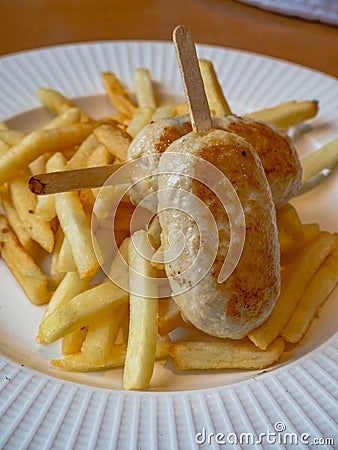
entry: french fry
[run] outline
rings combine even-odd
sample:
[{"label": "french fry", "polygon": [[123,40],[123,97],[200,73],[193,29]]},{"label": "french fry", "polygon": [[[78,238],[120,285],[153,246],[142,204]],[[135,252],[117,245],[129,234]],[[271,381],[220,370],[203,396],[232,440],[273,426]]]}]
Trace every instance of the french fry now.
[{"label": "french fry", "polygon": [[54,288],[56,288],[59,284],[65,275],[65,273],[59,271],[59,258],[60,252],[64,237],[64,234],[61,227],[59,226],[55,233],[55,243],[52,255],[50,267],[50,280],[53,287]]},{"label": "french fry", "polygon": [[[42,220],[48,222],[52,220],[56,216],[55,205],[55,198],[53,194],[52,195],[42,196],[37,196],[36,201],[35,214]],[[46,163],[46,172],[53,172],[57,171],[64,170],[66,164],[66,160],[63,154],[57,152],[50,157]]]},{"label": "french fry", "polygon": [[327,257],[312,278],[305,290],[290,319],[282,330],[281,335],[287,342],[294,343],[298,343],[303,337],[318,313],[318,310],[338,284],[338,239],[337,237],[335,248],[331,254]]},{"label": "french fry", "polygon": [[93,167],[102,165],[106,165],[110,164],[114,161],[114,157],[103,144],[99,144],[98,145],[92,152],[88,157],[87,162],[87,167]]},{"label": "french fry", "polygon": [[[123,375],[123,385],[125,389],[141,389],[147,387],[149,383],[153,372],[156,350],[158,304],[157,295],[157,283],[151,278],[153,274],[153,269],[148,258],[147,259],[136,250],[134,245],[139,245],[145,252],[147,241],[147,233],[143,230],[135,232],[129,246],[129,283],[130,297],[129,301],[130,307],[130,318],[128,343]],[[138,292],[142,292],[142,296],[137,295]]]},{"label": "french fry", "polygon": [[11,146],[1,139],[0,140],[0,159],[1,157],[1,156],[7,152],[11,147]]},{"label": "french fry", "polygon": [[52,89],[44,88],[38,88],[38,97],[42,104],[56,114],[61,114],[65,113],[70,109],[77,108],[81,115],[81,120],[84,121],[90,120],[87,114],[79,109],[73,102],[58,91]]},{"label": "french fry", "polygon": [[95,202],[95,198],[93,194],[91,189],[84,189],[79,192],[79,197],[85,213],[86,213],[87,217],[91,217],[94,208]]},{"label": "french fry", "polygon": [[303,225],[296,210],[292,204],[288,203],[287,204],[277,209],[276,213],[280,250],[283,259],[282,264],[285,260],[285,255],[293,255],[295,256],[297,252],[303,244]]},{"label": "french fry", "polygon": [[76,272],[77,270],[72,251],[72,249],[69,243],[67,236],[64,236],[64,238],[61,245],[59,253],[58,264],[58,271],[61,273]]},{"label": "french fry", "polygon": [[11,201],[10,197],[7,192],[1,195],[2,205],[7,219],[10,225],[17,237],[19,241],[26,251],[32,256],[36,253],[38,244],[33,240],[30,234],[20,218],[18,214]]},{"label": "french fry", "polygon": [[184,115],[189,113],[189,110],[187,102],[182,102],[184,103],[177,104],[176,107],[176,114],[179,115]]},{"label": "french fry", "polygon": [[34,241],[35,241],[48,252],[51,253],[54,246],[54,234],[50,224],[39,217],[35,212],[36,204],[37,200],[35,195],[27,189],[27,183],[24,178],[17,178],[12,181],[9,186],[12,202],[22,222]]},{"label": "french fry", "polygon": [[127,154],[129,145],[131,141],[131,136],[127,133],[116,126],[108,125],[101,125],[94,130],[94,134],[98,142],[105,146],[108,151],[115,157],[116,162],[125,162],[127,158]]},{"label": "french fry", "polygon": [[150,123],[153,117],[154,111],[152,108],[145,107],[143,108],[137,108],[134,112],[132,117],[131,118],[126,130],[129,135],[133,137],[135,137],[144,127]]},{"label": "french fry", "polygon": [[102,78],[106,93],[110,101],[117,111],[129,118],[131,118],[136,107],[135,103],[134,103],[121,83],[117,77],[113,72],[102,72]]},{"label": "french fry", "polygon": [[[79,353],[71,354],[61,359],[50,360],[50,363],[54,366],[68,371],[87,372],[112,369],[112,368],[121,367],[125,364],[125,359],[127,346],[125,343],[115,344],[112,348],[105,362],[96,361],[93,365],[90,360],[88,361],[85,354],[80,352]],[[169,356],[170,341],[169,337],[161,338],[161,337],[157,339],[156,348],[156,359],[159,360]]]},{"label": "french fry", "polygon": [[105,318],[104,322],[97,322],[89,324],[89,328],[82,346],[81,351],[89,364],[95,366],[99,365],[100,366],[106,364],[110,357],[114,343],[116,339],[122,319],[127,312],[127,304],[122,304],[114,310],[113,314]]},{"label": "french fry", "polygon": [[8,221],[4,216],[0,215],[0,248],[1,256],[5,263],[16,279],[28,298],[33,304],[40,305],[48,302],[51,296],[51,294],[48,288],[47,278],[39,267],[21,245],[16,236],[10,227]]},{"label": "french fry", "polygon": [[303,171],[302,174],[302,187],[299,194],[301,194],[316,186],[328,173],[338,166],[338,139],[334,139],[334,140],[324,145],[316,151],[301,159],[301,163]]},{"label": "french fry", "polygon": [[175,329],[186,324],[182,318],[180,311],[175,303],[172,298],[163,298],[159,300],[159,306],[158,329],[160,336],[165,336]]},{"label": "french fry", "polygon": [[66,335],[62,338],[61,350],[63,355],[70,355],[75,354],[80,352],[81,350],[82,345],[86,337],[88,329],[88,327],[84,326]]},{"label": "french fry", "polygon": [[87,123],[81,123],[58,129],[44,130],[38,130],[34,131],[28,135],[18,144],[12,147],[4,154],[0,157],[0,184],[5,182],[15,175],[41,154],[49,152],[55,153],[71,146],[80,144],[93,130],[94,125]]},{"label": "french fry", "polygon": [[45,344],[53,342],[67,334],[87,325],[91,322],[102,319],[105,315],[109,314],[117,307],[128,300],[128,294],[112,282],[108,280],[97,286],[83,292],[77,295],[70,300],[62,303],[49,315],[41,321],[39,328],[39,342]]},{"label": "french fry", "polygon": [[287,204],[277,209],[276,214],[277,225],[279,230],[283,230],[291,237],[296,240],[301,240],[303,236],[303,226],[299,216],[295,208],[292,204],[288,203]]},{"label": "french fry", "polygon": [[55,203],[56,212],[65,236],[67,236],[72,252],[76,267],[81,278],[90,278],[96,274],[100,267],[98,258],[93,248],[91,231],[89,221],[84,211],[77,192],[68,192],[64,193],[56,194]]},{"label": "french fry", "polygon": [[64,277],[56,289],[53,293],[47,306],[44,312],[43,320],[47,317],[58,307],[63,303],[68,301],[75,296],[79,294],[88,288],[89,282],[90,281],[81,279],[76,272],[68,272]]},{"label": "french fry", "polygon": [[147,231],[149,240],[154,249],[157,250],[160,248],[161,244],[161,227],[159,221],[158,215],[156,215],[150,223]]},{"label": "french fry", "polygon": [[210,110],[212,116],[220,116],[224,115],[231,114],[231,109],[225,97],[222,89],[219,82],[213,65],[211,61],[204,59],[199,59],[199,65],[201,72]]},{"label": "french fry", "polygon": [[157,106],[156,98],[152,79],[149,70],[145,68],[137,68],[135,71],[134,78],[135,92],[137,103],[140,108],[150,108],[155,110]]},{"label": "french fry", "polygon": [[[98,144],[98,145],[92,152],[88,157],[87,162],[87,167],[91,167],[108,165],[114,162],[115,157],[111,154],[105,146],[101,144]],[[95,199],[96,196],[97,198],[98,192],[99,194],[101,188],[100,187],[98,188],[94,188],[90,189],[91,192]],[[89,191],[89,189],[86,190]]]},{"label": "french fry", "polygon": [[29,172],[33,175],[45,172],[46,166],[46,162],[48,159],[50,155],[47,153],[44,154],[39,156],[30,163],[28,165]]},{"label": "french fry", "polygon": [[170,104],[166,104],[158,106],[154,112],[151,118],[151,121],[157,121],[163,118],[174,116],[176,113],[176,105],[172,103],[168,103]]},{"label": "french fry", "polygon": [[49,362],[54,366],[68,371],[83,372],[87,372],[111,369],[117,367],[122,367],[125,361],[126,345],[124,344],[120,344],[118,345],[114,345],[109,356],[104,362],[92,364],[92,362],[87,360],[86,355],[80,352],[78,353],[68,355],[61,359],[54,359]]},{"label": "french fry", "polygon": [[287,276],[282,281],[281,293],[269,318],[260,326],[248,334],[251,341],[258,347],[264,350],[275,340],[285,327],[311,279],[327,256],[332,250],[336,239],[335,235],[327,232],[321,232],[318,238],[303,247],[301,252],[294,262],[287,267]]},{"label": "french fry", "polygon": [[48,130],[49,129],[55,129],[68,126],[73,125],[81,121],[82,117],[82,112],[79,108],[74,106],[67,109],[62,113],[57,116],[44,126],[44,129]]},{"label": "french fry", "polygon": [[311,223],[307,224],[304,224],[303,227],[303,244],[306,244],[312,241],[319,236],[320,232],[320,228],[318,223]]},{"label": "french fry", "polygon": [[122,344],[127,344],[129,331],[129,313],[122,318],[122,319],[118,333],[115,340],[115,345]]},{"label": "french fry", "polygon": [[67,165],[67,169],[76,169],[83,168],[87,167],[87,162],[88,158],[97,146],[98,142],[96,138],[93,134],[90,134],[81,144],[78,149],[72,157],[68,160]]},{"label": "french fry", "polygon": [[183,370],[210,370],[233,369],[263,369],[273,364],[279,360],[284,350],[285,346],[284,340],[279,337],[264,351],[258,348],[246,338],[240,340],[222,339],[211,341],[185,341],[172,344],[170,350],[170,354],[174,360],[176,368]]},{"label": "french fry", "polygon": [[271,123],[283,129],[312,118],[316,116],[318,112],[318,101],[314,100],[299,101],[293,100],[268,108],[252,112],[244,116]]},{"label": "french fry", "polygon": [[26,135],[26,134],[20,131],[11,129],[6,129],[8,130],[0,130],[0,139],[10,146],[10,147],[18,144],[23,140]]}]

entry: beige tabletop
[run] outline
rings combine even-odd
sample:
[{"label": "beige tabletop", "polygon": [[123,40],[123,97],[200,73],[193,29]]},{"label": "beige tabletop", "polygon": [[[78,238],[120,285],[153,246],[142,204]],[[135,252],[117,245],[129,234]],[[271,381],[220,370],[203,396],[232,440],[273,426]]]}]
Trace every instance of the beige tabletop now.
[{"label": "beige tabletop", "polygon": [[0,27],[1,31],[0,48],[0,55],[51,45],[98,40],[128,39],[155,40],[170,40],[173,28],[178,24],[185,24],[191,28],[195,42],[212,44],[250,51],[280,58],[307,66],[338,77],[338,29],[334,26],[273,13],[235,1],[229,0],[132,0],[124,1],[106,0],[0,0]]}]

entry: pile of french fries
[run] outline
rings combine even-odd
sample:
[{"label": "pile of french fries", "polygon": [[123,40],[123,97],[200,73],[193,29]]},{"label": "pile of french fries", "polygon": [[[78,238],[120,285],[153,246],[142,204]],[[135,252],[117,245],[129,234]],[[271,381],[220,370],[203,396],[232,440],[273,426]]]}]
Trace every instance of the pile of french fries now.
[{"label": "pile of french fries", "polygon": [[[44,311],[36,339],[43,346],[60,339],[62,358],[50,361],[55,367],[71,371],[95,371],[123,367],[123,385],[125,389],[144,389],[151,381],[156,359],[173,360],[176,368],[184,370],[241,369],[263,369],[277,362],[281,357],[287,345],[298,343],[303,337],[323,304],[338,283],[338,236],[321,230],[316,223],[303,224],[293,206],[289,203],[277,211],[282,267],[282,292],[273,312],[265,323],[241,340],[215,339],[199,331],[184,321],[172,298],[158,298],[155,284],[148,280],[163,276],[163,269],[135,251],[135,244],[144,249],[149,239],[155,251],[160,247],[160,228],[156,218],[146,230],[139,229],[130,237],[130,220],[135,207],[125,195],[119,205],[114,234],[120,250],[111,265],[109,276],[103,274],[100,267],[100,252],[92,241],[91,219],[99,189],[88,189],[37,197],[27,189],[28,180],[33,174],[125,162],[130,141],[145,125],[160,118],[189,112],[186,103],[178,104],[160,98],[154,87],[150,72],[142,67],[135,71],[135,92],[130,94],[113,72],[102,73],[103,86],[115,112],[108,116],[96,121],[64,95],[51,89],[39,88],[38,96],[43,106],[55,114],[55,118],[42,128],[27,134],[11,129],[3,122],[0,127],[0,181],[2,212],[0,219],[0,238],[1,256],[30,301],[36,305],[44,305]],[[315,116],[318,111],[318,102],[305,100],[289,102],[249,114],[249,116],[273,123],[284,129]],[[231,114],[211,61],[199,60],[212,115]],[[328,152],[324,149],[317,152],[316,166],[337,162],[337,140]],[[120,288],[117,282],[121,276],[128,280],[129,291]],[[121,257],[128,263],[123,266],[118,262]],[[135,294],[142,284],[142,296]],[[188,338],[182,339],[182,329]],[[305,171],[308,163],[303,159]]]}]

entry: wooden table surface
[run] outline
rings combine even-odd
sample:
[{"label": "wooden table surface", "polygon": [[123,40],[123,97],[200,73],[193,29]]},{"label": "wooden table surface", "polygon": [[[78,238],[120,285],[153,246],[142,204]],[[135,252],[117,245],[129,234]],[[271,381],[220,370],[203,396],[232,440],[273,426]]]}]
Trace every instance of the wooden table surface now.
[{"label": "wooden table surface", "polygon": [[126,1],[108,0],[0,0],[0,55],[44,46],[85,41],[123,39],[171,40],[172,29],[178,24],[185,24],[191,28],[195,42],[213,44],[251,51],[280,58],[314,68],[334,76],[338,77],[338,31],[337,27],[286,16],[266,11],[231,0],[130,0]]}]

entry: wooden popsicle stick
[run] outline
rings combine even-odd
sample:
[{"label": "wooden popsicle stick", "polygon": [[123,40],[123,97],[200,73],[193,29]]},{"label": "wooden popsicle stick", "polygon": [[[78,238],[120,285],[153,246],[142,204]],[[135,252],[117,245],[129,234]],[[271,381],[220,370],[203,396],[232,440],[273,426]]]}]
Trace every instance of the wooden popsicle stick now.
[{"label": "wooden popsicle stick", "polygon": [[[95,188],[103,186],[104,184],[112,174],[125,164],[113,164],[111,165],[99,166],[87,168],[44,173],[36,175],[30,178],[29,183],[29,189],[34,193],[39,195],[56,194],[54,193],[67,192],[89,188]],[[112,184],[118,183],[118,179],[112,179]]]},{"label": "wooden popsicle stick", "polygon": [[208,132],[212,127],[211,116],[203,81],[201,74],[195,46],[190,29],[182,25],[178,25],[173,32],[173,39],[175,46],[186,97],[188,105],[192,127],[195,132],[202,134]]}]

